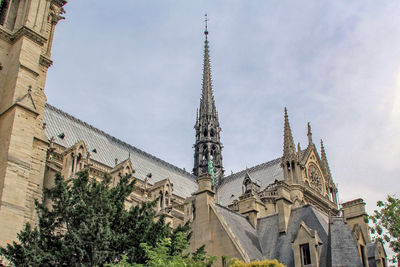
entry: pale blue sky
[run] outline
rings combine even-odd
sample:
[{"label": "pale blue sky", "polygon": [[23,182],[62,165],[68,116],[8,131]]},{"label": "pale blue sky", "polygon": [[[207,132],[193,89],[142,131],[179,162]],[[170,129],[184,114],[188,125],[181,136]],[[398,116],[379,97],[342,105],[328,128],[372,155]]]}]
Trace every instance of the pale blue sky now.
[{"label": "pale blue sky", "polygon": [[110,134],[178,166],[190,170],[193,166],[193,153],[195,113],[200,100],[204,37],[203,32],[204,13],[209,13],[210,50],[214,91],[222,129],[223,154],[226,173],[235,172],[281,156],[283,137],[283,107],[287,107],[295,141],[306,147],[306,123],[311,121],[314,141],[319,148],[319,140],[323,138],[335,183],[339,184],[340,201],[361,197],[367,201],[369,210],[374,209],[376,201],[387,194],[399,194],[400,181],[400,1],[320,1],[258,1],[114,1],[96,0],[72,1],[66,5],[66,20],[58,23],[52,53],[53,65],[49,71],[46,89],[48,102]]}]

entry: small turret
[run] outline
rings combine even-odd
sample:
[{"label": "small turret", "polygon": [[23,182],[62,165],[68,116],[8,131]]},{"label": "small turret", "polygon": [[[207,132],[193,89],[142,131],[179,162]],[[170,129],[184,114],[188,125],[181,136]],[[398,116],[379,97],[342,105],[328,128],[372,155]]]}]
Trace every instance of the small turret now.
[{"label": "small turret", "polygon": [[294,156],[296,152],[293,138],[290,126],[287,112],[287,108],[285,106],[284,113],[284,137],[283,156],[284,158],[288,159]]},{"label": "small turret", "polygon": [[323,141],[321,138],[321,159],[324,170],[325,168],[326,174],[327,174],[329,179],[331,180],[332,178],[328,162],[324,146]]},{"label": "small turret", "polygon": [[308,131],[307,129],[308,144],[310,146],[312,146],[313,142],[312,140],[312,136],[311,125],[309,121],[307,125]]},{"label": "small turret", "polygon": [[296,150],[291,130],[290,126],[286,106],[284,112],[284,134],[283,155],[281,165],[284,171],[284,176],[285,180],[289,183],[298,183],[301,179],[300,175],[299,160],[299,153],[301,152],[296,152]]}]

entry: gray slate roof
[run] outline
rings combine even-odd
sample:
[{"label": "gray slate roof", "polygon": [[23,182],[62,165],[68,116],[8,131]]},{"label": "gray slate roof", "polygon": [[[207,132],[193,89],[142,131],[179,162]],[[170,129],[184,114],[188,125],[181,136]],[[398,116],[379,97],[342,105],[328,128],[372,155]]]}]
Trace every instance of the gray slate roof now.
[{"label": "gray slate roof", "polygon": [[[79,141],[84,141],[91,154],[92,159],[110,167],[114,167],[116,157],[119,163],[127,159],[130,152],[132,166],[136,172],[134,177],[144,180],[148,173],[152,173],[152,178],[148,181],[153,184],[158,181],[169,178],[173,185],[175,194],[184,198],[188,197],[197,190],[196,178],[191,174],[177,167],[126,143],[64,112],[46,103],[43,122],[46,123],[45,133],[49,139],[54,136],[56,143],[67,148],[73,145]],[[62,133],[66,134],[63,139],[58,136]],[[96,148],[97,154],[91,151]]]},{"label": "gray slate roof", "polygon": [[284,180],[283,171],[280,166],[281,158],[275,159],[253,167],[225,177],[220,185],[217,190],[217,195],[218,203],[222,205],[226,206],[230,204],[242,194],[242,184],[247,171],[248,172],[252,180],[260,185],[260,190],[265,189],[268,185],[272,183],[276,180]]},{"label": "gray slate roof", "polygon": [[239,239],[239,241],[244,249],[251,260],[254,260],[262,258],[261,249],[259,241],[256,230],[251,226],[246,217],[227,208],[220,205],[216,204],[217,211],[222,215],[226,222],[230,227],[235,236]]},{"label": "gray slate roof", "polygon": [[327,260],[331,260],[331,266],[338,266],[359,267],[363,266],[360,259],[359,254],[356,243],[353,236],[352,231],[349,226],[345,223],[343,218],[339,217],[333,217],[331,221],[330,228],[330,235],[331,243],[330,241],[331,249],[331,257]]},{"label": "gray slate roof", "polygon": [[[286,234],[279,233],[278,226],[278,216],[277,214],[258,219],[258,224],[257,231],[260,241],[263,257],[266,259],[276,259],[288,266],[294,266],[294,261],[292,247],[292,242],[297,232],[302,221],[310,228],[317,231],[319,237],[323,244],[321,251],[321,258],[325,258],[328,241],[328,218],[310,205],[306,205],[292,210],[290,217]],[[320,264],[321,267],[326,266],[322,261]]]},{"label": "gray slate roof", "polygon": [[278,214],[271,215],[263,218],[258,219],[257,229],[254,229],[244,216],[219,205],[216,205],[218,211],[224,218],[248,255],[252,259],[276,259],[287,266],[294,266],[294,257],[292,247],[292,242],[296,235],[302,221],[310,228],[317,231],[320,240],[322,244],[319,251],[320,255],[320,261],[319,266],[323,267],[340,266],[361,266],[361,261],[358,253],[357,246],[353,237],[351,229],[342,217],[333,217],[330,224],[328,216],[322,213],[309,204],[292,210],[288,225],[287,233],[279,233],[278,226]]}]

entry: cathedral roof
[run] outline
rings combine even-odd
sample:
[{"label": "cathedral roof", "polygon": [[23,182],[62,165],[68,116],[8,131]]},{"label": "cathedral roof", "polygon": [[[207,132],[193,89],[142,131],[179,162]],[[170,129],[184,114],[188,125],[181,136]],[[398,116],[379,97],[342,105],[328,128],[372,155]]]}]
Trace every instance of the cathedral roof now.
[{"label": "cathedral roof", "polygon": [[257,231],[249,223],[246,217],[239,213],[233,211],[227,208],[220,205],[216,204],[216,207],[218,211],[223,217],[226,222],[229,226],[233,233],[238,239],[243,248],[251,260],[261,259],[262,257],[261,248],[257,234]]},{"label": "cathedral roof", "polygon": [[[279,233],[278,213],[258,219],[257,228],[253,228],[244,215],[242,215],[217,204],[216,207],[219,214],[222,215],[240,244],[251,260],[276,259],[287,266],[295,266],[292,243],[296,236],[302,223],[308,228],[316,231],[320,242],[319,255],[319,266],[323,267],[336,266],[362,266],[360,258],[357,255],[357,244],[352,234],[352,230],[342,217],[332,217],[330,222],[328,215],[322,213],[316,209],[311,205],[305,205],[291,210],[287,233]],[[369,251],[368,255],[372,254]]]},{"label": "cathedral roof", "polygon": [[330,228],[330,237],[331,255],[328,259],[329,265],[334,266],[363,266],[360,257],[354,257],[354,255],[358,255],[359,253],[356,243],[354,239],[352,230],[342,217],[333,217],[331,221]]},{"label": "cathedral roof", "polygon": [[[280,234],[278,227],[278,214],[271,215],[258,220],[257,231],[260,241],[263,257],[267,259],[276,259],[288,266],[294,266],[294,259],[292,246],[292,242],[302,222],[311,229],[316,230],[323,244],[321,251],[321,258],[325,258],[328,241],[328,217],[309,205],[307,205],[294,209],[292,209],[286,234]],[[327,266],[322,261],[319,266]]]},{"label": "cathedral roof", "polygon": [[224,178],[222,184],[218,187],[217,192],[217,199],[219,204],[226,206],[230,204],[242,194],[242,185],[243,181],[247,172],[254,182],[258,183],[260,186],[260,190],[265,189],[268,185],[272,183],[276,180],[284,180],[283,171],[280,165],[281,163],[281,157],[276,159],[272,160],[236,173],[231,175]]},{"label": "cathedral roof", "polygon": [[55,138],[54,142],[66,148],[73,146],[77,141],[84,141],[91,155],[92,159],[105,165],[114,168],[116,158],[120,162],[125,160],[130,156],[133,167],[135,171],[134,177],[144,180],[147,174],[152,173],[149,183],[153,184],[168,177],[174,186],[174,194],[185,198],[189,196],[197,190],[196,178],[191,174],[150,154],[143,151],[116,138],[76,118],[68,114],[53,106],[46,104],[43,121],[47,124],[45,130],[48,139]]}]

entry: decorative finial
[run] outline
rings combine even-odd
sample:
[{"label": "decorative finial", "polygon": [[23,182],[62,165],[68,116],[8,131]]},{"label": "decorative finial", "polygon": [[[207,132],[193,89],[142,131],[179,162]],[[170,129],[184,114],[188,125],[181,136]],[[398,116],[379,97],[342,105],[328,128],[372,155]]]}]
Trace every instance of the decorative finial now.
[{"label": "decorative finial", "polygon": [[32,89],[32,86],[30,84],[28,87],[28,93],[31,93]]},{"label": "decorative finial", "polygon": [[206,13],[205,16],[205,29],[204,33],[206,36],[207,39],[208,31],[208,17]]},{"label": "decorative finial", "polygon": [[310,122],[308,122],[307,127],[308,127],[308,131],[307,133],[309,145],[313,144],[312,143],[312,137],[311,126]]},{"label": "decorative finial", "polygon": [[283,152],[283,156],[286,157],[290,157],[296,153],[296,150],[292,134],[290,127],[288,115],[286,106],[284,109],[284,137]]}]

